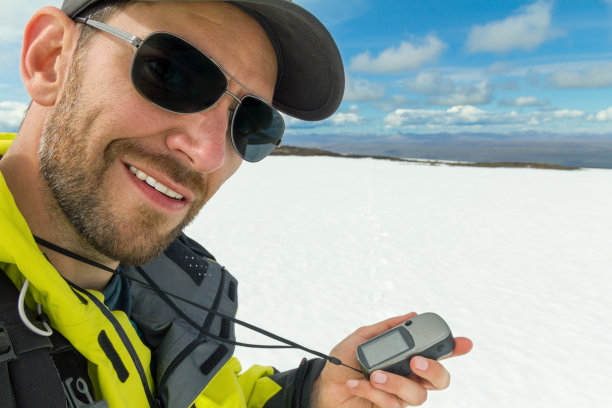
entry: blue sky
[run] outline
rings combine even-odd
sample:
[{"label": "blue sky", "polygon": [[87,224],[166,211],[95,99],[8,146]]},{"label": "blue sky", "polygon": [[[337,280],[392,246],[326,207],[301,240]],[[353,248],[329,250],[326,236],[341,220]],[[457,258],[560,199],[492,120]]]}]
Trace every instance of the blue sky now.
[{"label": "blue sky", "polygon": [[[326,121],[310,123],[287,118],[289,134],[345,134],[392,135],[398,133],[439,133],[443,132],[510,133],[534,130],[569,135],[585,133],[609,134],[612,116],[612,0],[533,0],[529,1],[451,0],[298,0],[301,4],[322,20],[337,41],[345,64],[347,83],[345,98],[338,112]],[[59,5],[61,1],[27,0],[1,0],[0,33],[5,40],[0,49],[0,129],[14,129],[20,121],[21,113],[29,99],[20,83],[18,67],[21,29],[33,11],[44,5]]]}]

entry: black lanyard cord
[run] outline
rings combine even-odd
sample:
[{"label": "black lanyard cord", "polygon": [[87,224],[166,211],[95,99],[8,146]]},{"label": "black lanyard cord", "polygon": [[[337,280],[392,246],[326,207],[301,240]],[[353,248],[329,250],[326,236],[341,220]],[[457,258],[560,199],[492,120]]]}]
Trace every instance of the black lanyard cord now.
[{"label": "black lanyard cord", "polygon": [[[324,359],[335,365],[341,365],[361,373],[361,371],[355,368],[345,364],[338,358],[324,354],[308,348],[258,327],[192,301],[162,290],[148,275],[140,266],[135,268],[147,282],[145,282],[127,275],[123,272],[108,267],[102,264],[72,252],[47,241],[39,237],[34,236],[35,241],[40,245],[68,257],[119,276],[124,277],[156,292],[164,302],[189,324],[203,335],[210,337],[218,341],[237,346],[252,348],[275,349],[281,349],[294,348],[302,350]],[[170,298],[172,298],[213,314],[227,320],[285,344],[284,346],[276,345],[262,345],[243,343],[224,338],[207,332],[181,310]]]}]

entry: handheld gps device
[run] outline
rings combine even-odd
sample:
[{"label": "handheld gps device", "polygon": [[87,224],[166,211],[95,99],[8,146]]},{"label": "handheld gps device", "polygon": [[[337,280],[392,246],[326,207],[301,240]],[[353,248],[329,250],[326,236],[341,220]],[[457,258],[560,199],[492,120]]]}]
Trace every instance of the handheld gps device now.
[{"label": "handheld gps device", "polygon": [[357,359],[362,372],[368,377],[374,370],[381,370],[395,374],[406,376],[412,372],[410,368],[410,360],[417,355],[427,358],[436,360],[452,354],[454,347],[454,339],[449,327],[441,317],[434,313],[422,313],[364,343],[357,347]]}]

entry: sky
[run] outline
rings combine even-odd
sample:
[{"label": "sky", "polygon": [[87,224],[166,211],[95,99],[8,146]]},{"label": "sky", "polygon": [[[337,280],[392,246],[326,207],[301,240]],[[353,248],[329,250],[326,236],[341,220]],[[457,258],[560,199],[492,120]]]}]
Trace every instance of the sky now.
[{"label": "sky", "polygon": [[[287,117],[287,134],[342,134],[393,135],[399,133],[485,132],[508,133],[531,131],[551,132],[559,135],[592,134],[608,134],[612,119],[612,0],[541,0],[492,2],[487,0],[338,0],[298,0],[299,4],[311,11],[326,25],[338,44],[346,68],[346,87],[344,99],[337,113],[325,121],[306,122]],[[18,67],[22,28],[35,10],[44,5],[60,5],[59,0],[2,0],[0,4],[0,32],[4,41],[0,48],[0,129],[13,130],[20,122],[24,108],[29,99],[21,84]]]}]

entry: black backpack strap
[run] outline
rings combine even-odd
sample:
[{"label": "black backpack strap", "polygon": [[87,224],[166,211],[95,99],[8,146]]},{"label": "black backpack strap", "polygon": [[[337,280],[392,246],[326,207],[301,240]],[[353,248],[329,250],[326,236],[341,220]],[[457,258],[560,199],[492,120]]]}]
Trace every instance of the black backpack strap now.
[{"label": "black backpack strap", "polygon": [[1,270],[0,273],[0,331],[0,406],[25,408],[34,407],[66,408],[66,400],[61,381],[52,359],[50,352],[53,346],[49,338],[37,335],[30,331],[21,321],[17,312],[18,292],[12,282]]},{"label": "black backpack strap", "polygon": [[11,384],[8,368],[8,361],[9,361],[15,358],[15,354],[12,345],[8,332],[4,324],[0,321],[0,407],[15,408],[16,404]]}]

